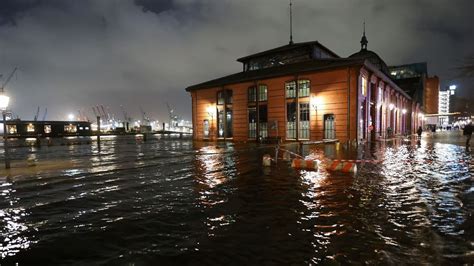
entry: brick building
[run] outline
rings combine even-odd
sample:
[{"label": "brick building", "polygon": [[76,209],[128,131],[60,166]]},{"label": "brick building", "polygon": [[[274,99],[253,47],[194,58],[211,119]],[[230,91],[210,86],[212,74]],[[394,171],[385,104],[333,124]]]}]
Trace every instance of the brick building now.
[{"label": "brick building", "polygon": [[223,140],[248,141],[271,137],[280,138],[284,141],[296,141],[330,139],[366,141],[383,138],[393,134],[413,133],[422,122],[422,116],[419,104],[392,80],[387,65],[377,54],[367,49],[367,39],[364,32],[361,42],[361,50],[346,58],[342,58],[332,51],[318,42],[293,43],[238,59],[243,65],[244,71],[191,86],[185,89],[191,94],[194,132],[194,140]]}]

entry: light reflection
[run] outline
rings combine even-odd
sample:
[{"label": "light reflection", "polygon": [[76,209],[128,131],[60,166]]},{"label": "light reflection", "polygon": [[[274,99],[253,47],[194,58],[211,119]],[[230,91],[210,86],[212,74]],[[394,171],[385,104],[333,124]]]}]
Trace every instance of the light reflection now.
[{"label": "light reflection", "polygon": [[[196,187],[199,194],[199,206],[210,211],[214,208],[227,202],[229,197],[229,190],[222,194],[223,187],[228,181],[237,176],[236,163],[237,159],[235,158],[234,149],[232,146],[221,148],[213,146],[207,146],[199,149],[196,160],[198,173],[196,180],[198,185]],[[215,214],[209,214],[204,223],[207,229],[207,235],[211,237],[215,236],[217,230],[230,225],[236,222],[235,214],[220,214],[219,216],[215,216]]]},{"label": "light reflection", "polygon": [[28,229],[24,220],[27,214],[24,208],[18,208],[12,207],[18,204],[18,198],[12,198],[12,193],[16,191],[11,188],[11,183],[4,183],[1,187],[7,186],[7,188],[3,188],[1,195],[5,202],[10,202],[11,207],[0,210],[0,244],[0,255],[2,259],[8,256],[12,256],[25,249],[29,248],[33,242],[23,235]]}]

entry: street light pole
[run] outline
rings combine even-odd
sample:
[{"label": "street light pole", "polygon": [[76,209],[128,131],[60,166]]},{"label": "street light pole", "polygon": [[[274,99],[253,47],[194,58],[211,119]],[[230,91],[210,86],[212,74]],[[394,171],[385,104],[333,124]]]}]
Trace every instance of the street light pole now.
[{"label": "street light pole", "polygon": [[8,138],[6,120],[6,112],[4,109],[2,112],[3,121],[4,139],[4,149],[5,165],[5,169],[10,169],[9,151],[8,147],[8,143],[7,138]]},{"label": "street light pole", "polygon": [[6,122],[6,114],[9,102],[9,97],[4,94],[4,90],[2,86],[0,93],[0,109],[2,112],[3,121],[4,137],[4,149],[5,165],[5,169],[9,169],[10,167],[9,154],[7,139],[8,136]]}]

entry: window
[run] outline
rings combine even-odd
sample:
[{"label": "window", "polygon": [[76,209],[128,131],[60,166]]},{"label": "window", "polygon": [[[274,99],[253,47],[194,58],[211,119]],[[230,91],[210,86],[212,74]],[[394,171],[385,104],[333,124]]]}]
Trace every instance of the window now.
[{"label": "window", "polygon": [[287,135],[287,139],[296,139],[296,129],[297,111],[296,113],[297,106],[295,102],[290,102],[292,103],[287,103]]},{"label": "window", "polygon": [[259,98],[258,96],[259,101],[267,101],[267,86],[265,85],[259,85]]},{"label": "window", "polygon": [[248,138],[252,139],[256,139],[257,133],[257,112],[255,107],[248,109],[248,126],[249,124],[248,130],[249,130],[248,134]]},{"label": "window", "polygon": [[308,97],[310,94],[310,81],[308,80],[300,80],[298,81],[299,95],[297,95],[301,98],[302,97]]},{"label": "window", "polygon": [[210,134],[210,130],[209,119],[208,121],[207,119],[203,121],[203,130],[204,138],[209,138]]},{"label": "window", "polygon": [[65,125],[64,127],[64,131],[67,133],[76,133],[77,131],[77,127],[76,125],[68,124],[70,125]]},{"label": "window", "polygon": [[224,91],[219,91],[217,94],[217,104],[219,105],[223,105],[225,101],[224,95]]},{"label": "window", "polygon": [[84,128],[83,127],[79,127],[79,130],[83,130]]},{"label": "window", "polygon": [[285,84],[286,90],[286,98],[295,98],[296,96],[296,82],[294,81],[290,81],[292,82],[288,82]]},{"label": "window", "polygon": [[257,98],[256,97],[256,87],[251,87],[249,88],[248,89],[248,102],[255,102]]},{"label": "window", "polygon": [[17,132],[17,126],[15,125],[7,125],[7,132],[10,134],[16,134]]},{"label": "window", "polygon": [[89,127],[85,127],[85,130],[89,130]]},{"label": "window", "polygon": [[49,134],[50,134],[52,130],[51,129],[51,125],[44,125],[44,133]]},{"label": "window", "polygon": [[217,129],[218,129],[217,133],[218,137],[226,138],[227,137],[232,137],[233,133],[232,132],[233,127],[232,126],[232,110],[233,94],[233,90],[228,89],[221,91],[217,92],[217,102],[218,106],[217,119]]},{"label": "window", "polygon": [[267,138],[268,136],[268,119],[267,121],[268,116],[268,112],[267,105],[259,105],[258,109],[259,117],[259,137],[262,138]]},{"label": "window", "polygon": [[34,132],[35,132],[35,128],[33,124],[31,123],[27,125],[27,132],[31,132],[29,133]]},{"label": "window", "polygon": [[299,106],[300,107],[299,112],[299,139],[309,139],[310,131],[310,112],[309,103],[300,103]]},{"label": "window", "polygon": [[379,89],[378,98],[378,102],[380,105],[383,101],[383,90],[380,86]]},{"label": "window", "polygon": [[367,94],[367,86],[368,86],[367,82],[367,78],[363,77],[362,78],[362,85],[361,92],[363,96],[366,96]]},{"label": "window", "polygon": [[327,114],[325,115],[324,116],[324,138],[327,139],[335,139],[335,137],[334,114]]}]

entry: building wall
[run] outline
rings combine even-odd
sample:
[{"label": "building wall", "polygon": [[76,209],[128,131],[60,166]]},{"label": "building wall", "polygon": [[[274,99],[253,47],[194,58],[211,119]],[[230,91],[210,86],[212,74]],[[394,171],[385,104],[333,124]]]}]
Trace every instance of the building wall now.
[{"label": "building wall", "polygon": [[434,114],[438,113],[439,92],[440,86],[440,82],[438,76],[433,76],[435,77],[430,77],[426,78],[425,86],[424,90],[424,94],[425,100],[424,98],[425,107],[424,105],[425,113],[428,114]]},{"label": "building wall", "polygon": [[[194,139],[199,140],[205,139],[204,132],[204,120],[208,120],[210,127],[210,140],[217,140],[217,114],[216,110],[217,92],[224,89],[232,91],[233,99],[232,107],[233,113],[233,141],[248,141],[248,106],[248,88],[252,86],[267,85],[268,131],[269,137],[280,137],[286,141],[286,110],[285,83],[294,80],[301,80],[305,79],[310,81],[310,97],[301,101],[310,101],[310,140],[320,140],[324,138],[324,116],[332,113],[335,117],[334,125],[336,130],[335,137],[341,141],[354,140],[363,138],[373,140],[385,137],[389,126],[394,134],[414,133],[413,127],[418,125],[419,110],[412,106],[411,100],[387,83],[380,77],[364,68],[358,67],[350,67],[316,72],[299,74],[227,85],[223,87],[217,87],[197,90],[191,92],[193,107]],[[361,93],[361,82],[363,78],[368,80],[367,92],[364,97]],[[312,107],[315,100],[320,103],[316,108]],[[279,125],[273,129],[272,125]],[[361,108],[364,103],[366,108]]]}]

